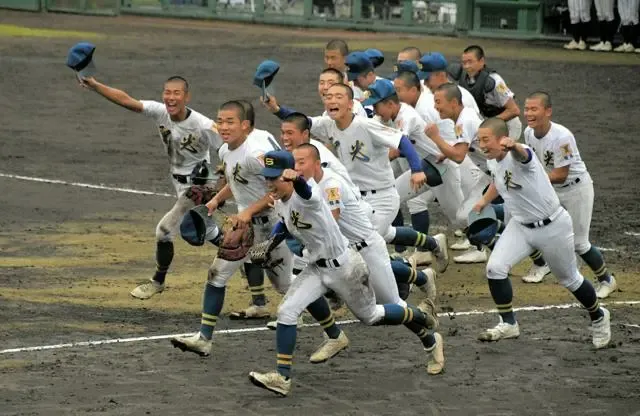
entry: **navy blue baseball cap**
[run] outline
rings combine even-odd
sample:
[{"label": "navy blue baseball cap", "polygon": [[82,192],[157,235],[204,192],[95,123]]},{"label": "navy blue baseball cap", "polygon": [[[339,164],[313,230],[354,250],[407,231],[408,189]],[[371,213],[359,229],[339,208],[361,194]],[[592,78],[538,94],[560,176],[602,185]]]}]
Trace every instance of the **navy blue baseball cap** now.
[{"label": "navy blue baseball cap", "polygon": [[415,61],[409,60],[403,60],[405,61],[400,61],[395,64],[393,68],[394,73],[387,78],[391,80],[396,79],[399,73],[406,71],[416,73],[420,72],[418,65]]},{"label": "navy blue baseball cap", "polygon": [[499,224],[497,219],[495,210],[491,204],[486,206],[479,212],[472,210],[468,216],[468,224],[467,235],[470,241],[475,244],[490,244],[498,232]]},{"label": "navy blue baseball cap", "polygon": [[95,65],[93,61],[93,55],[96,48],[92,43],[86,42],[80,42],[71,47],[68,53],[66,65],[78,73],[79,78],[93,76],[96,71]]},{"label": "navy blue baseball cap", "polygon": [[206,239],[207,234],[215,230],[217,226],[213,218],[208,215],[208,209],[206,205],[198,205],[185,213],[180,224],[180,230],[181,236],[188,244],[195,246],[202,246]]},{"label": "navy blue baseball cap", "polygon": [[361,104],[364,106],[372,106],[383,100],[384,100],[397,94],[393,84],[390,80],[384,79],[379,79],[369,86],[367,90],[369,94],[368,98]]},{"label": "navy blue baseball cap", "polygon": [[266,153],[264,157],[264,167],[261,173],[265,178],[272,179],[279,178],[285,169],[294,169],[295,165],[295,161],[291,153],[283,150],[278,150],[276,151],[271,151]]},{"label": "navy blue baseball cap", "polygon": [[446,59],[441,53],[436,52],[432,53],[429,53],[422,56],[419,61],[419,70],[418,75],[420,79],[428,79],[432,72],[444,71],[448,68],[448,64]]},{"label": "navy blue baseball cap", "polygon": [[258,87],[268,87],[271,83],[278,72],[280,68],[278,63],[274,61],[270,60],[265,60],[260,63],[257,68],[254,77],[253,84]]},{"label": "navy blue baseball cap", "polygon": [[422,167],[423,171],[427,177],[426,183],[431,187],[435,187],[441,185],[443,182],[442,176],[446,173],[447,169],[446,165],[441,164],[437,163],[433,163],[426,159],[422,159]]},{"label": "navy blue baseball cap", "polygon": [[372,48],[368,49],[364,52],[368,57],[372,64],[374,68],[376,68],[383,64],[384,60],[384,56],[382,52],[377,49]]},{"label": "navy blue baseball cap", "polygon": [[353,81],[360,75],[374,70],[373,64],[365,52],[357,51],[349,54],[346,59],[345,63],[347,67],[347,77],[349,81]]}]

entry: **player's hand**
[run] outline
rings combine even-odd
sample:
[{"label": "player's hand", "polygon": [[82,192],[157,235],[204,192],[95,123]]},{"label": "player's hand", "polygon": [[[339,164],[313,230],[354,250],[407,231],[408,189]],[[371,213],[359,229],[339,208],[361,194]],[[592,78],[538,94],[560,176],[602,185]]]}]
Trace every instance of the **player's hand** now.
[{"label": "player's hand", "polygon": [[218,208],[219,204],[216,199],[215,197],[211,199],[206,205],[208,209],[208,214],[210,217],[217,208]]},{"label": "player's hand", "polygon": [[412,188],[416,193],[426,182],[426,176],[424,172],[416,172],[411,175],[411,184]]},{"label": "player's hand", "polygon": [[269,194],[270,202],[269,201],[268,205],[270,208],[275,208],[275,199],[272,193]]},{"label": "player's hand", "polygon": [[439,135],[439,129],[436,123],[430,123],[428,124],[427,124],[424,131],[426,135],[430,138],[431,138],[435,137]]},{"label": "player's hand", "polygon": [[260,99],[261,103],[271,112],[274,113],[278,112],[280,109],[275,96],[268,96],[268,100],[266,102],[261,96]]},{"label": "player's hand", "polygon": [[295,170],[291,169],[285,169],[282,174],[280,178],[280,180],[285,182],[290,181],[288,182],[293,181],[299,176],[297,172]]},{"label": "player's hand", "polygon": [[389,160],[394,160],[399,157],[400,157],[400,152],[399,150],[395,148],[391,148],[390,150],[389,148]]},{"label": "player's hand", "polygon": [[251,215],[245,210],[229,218],[234,229],[241,229],[249,226],[250,222],[251,224],[252,219]]},{"label": "player's hand", "polygon": [[516,141],[509,137],[503,137],[500,141],[500,146],[501,146],[503,150],[508,151],[512,150],[515,147]]},{"label": "player's hand", "polygon": [[482,197],[472,208],[472,210],[479,213],[480,212],[485,208],[488,203]]},{"label": "player's hand", "polygon": [[78,81],[82,87],[92,90],[96,90],[95,89],[97,82],[94,77],[78,77]]},{"label": "player's hand", "polygon": [[438,162],[438,164],[443,162],[448,158],[443,154],[441,154],[437,157],[436,162],[437,164]]}]

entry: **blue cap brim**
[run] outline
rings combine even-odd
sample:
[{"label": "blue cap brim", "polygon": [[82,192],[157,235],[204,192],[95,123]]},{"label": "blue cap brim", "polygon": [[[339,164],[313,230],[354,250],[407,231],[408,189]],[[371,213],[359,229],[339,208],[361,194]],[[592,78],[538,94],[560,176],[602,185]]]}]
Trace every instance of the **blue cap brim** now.
[{"label": "blue cap brim", "polygon": [[275,168],[268,168],[266,167],[262,169],[261,173],[264,177],[269,179],[273,179],[277,178],[281,176],[284,170],[285,169]]},{"label": "blue cap brim", "polygon": [[431,187],[435,187],[440,185],[443,183],[442,176],[443,172],[444,174],[444,169],[440,169],[430,162],[427,159],[422,160],[422,165],[423,171],[427,177],[427,184]]},{"label": "blue cap brim", "polygon": [[382,99],[378,97],[372,97],[368,98],[361,103],[363,107],[372,106],[373,106],[379,102],[383,100]]},{"label": "blue cap brim", "polygon": [[431,74],[431,72],[422,71],[418,71],[417,74],[419,78],[419,79],[424,80],[429,78]]},{"label": "blue cap brim", "polygon": [[359,75],[359,73],[347,72],[347,77],[348,81],[352,81],[356,80]]}]

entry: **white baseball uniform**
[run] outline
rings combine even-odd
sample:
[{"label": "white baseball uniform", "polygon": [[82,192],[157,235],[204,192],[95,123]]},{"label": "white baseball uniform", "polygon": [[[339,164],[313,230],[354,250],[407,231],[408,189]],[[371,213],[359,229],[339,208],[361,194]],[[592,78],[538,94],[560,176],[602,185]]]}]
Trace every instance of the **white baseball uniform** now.
[{"label": "white baseball uniform", "polygon": [[[632,25],[637,25],[639,22],[639,0],[618,0],[617,4],[622,26],[623,25],[625,26]],[[581,0],[584,1],[589,1],[587,0]]]},{"label": "white baseball uniform", "polygon": [[474,98],[472,94],[466,89],[460,86],[458,86],[459,90],[461,91],[462,99],[462,103],[463,107],[468,108],[470,108],[474,110],[478,116],[481,116],[480,110],[477,103]]},{"label": "white baseball uniform", "polygon": [[592,0],[568,0],[568,4],[570,19],[571,24],[577,24],[581,22],[587,23],[591,21],[591,8]]},{"label": "white baseball uniform", "polygon": [[311,188],[311,195],[309,199],[302,198],[295,190],[287,201],[279,200],[275,201],[275,210],[291,235],[297,239],[307,248],[309,255],[309,264],[293,281],[278,309],[278,323],[286,325],[296,325],[298,317],[308,305],[326,293],[331,288],[346,304],[356,317],[367,324],[373,324],[384,317],[384,307],[375,303],[375,294],[366,280],[368,270],[361,256],[354,250],[349,248],[349,241],[341,232],[331,213],[329,206],[322,197],[322,191],[312,178],[307,183]]},{"label": "white baseball uniform", "polygon": [[191,109],[188,109],[187,119],[178,122],[172,121],[164,103],[150,100],[141,100],[143,107],[142,114],[152,119],[156,125],[169,159],[171,167],[171,175],[179,175],[186,178],[186,183],[179,182],[175,177],[171,177],[177,196],[181,195],[186,189],[190,187],[189,176],[197,164],[204,160],[210,162],[210,151],[216,151],[222,146],[222,141],[216,130],[214,121]]},{"label": "white baseball uniform", "polygon": [[574,249],[573,232],[571,218],[560,202],[544,168],[528,146],[524,146],[529,154],[527,161],[518,161],[510,151],[502,160],[490,160],[490,168],[497,191],[504,200],[505,207],[509,212],[511,217],[490,255],[486,269],[488,279],[506,279],[512,266],[519,263],[535,250],[540,250],[552,272],[563,286],[573,292],[579,288],[584,279],[578,269]]},{"label": "white baseball uniform", "polygon": [[386,241],[391,241],[395,236],[395,230],[391,225],[397,214],[399,206],[399,197],[395,187],[395,180],[391,166],[388,152],[389,148],[398,148],[402,135],[401,131],[388,127],[373,119],[358,117],[354,117],[350,125],[344,130],[339,129],[330,117],[312,117],[311,133],[320,140],[332,144],[338,157],[343,163],[347,170],[352,181],[359,189],[363,197],[372,207],[374,211],[374,225]]},{"label": "white baseball uniform", "polygon": [[569,172],[564,184],[553,184],[554,188],[562,206],[567,210],[572,219],[574,233],[575,251],[579,254],[585,254],[591,247],[589,240],[589,233],[594,200],[594,191],[593,182],[584,162],[580,157],[575,138],[569,129],[559,124],[552,122],[551,127],[545,136],[540,138],[536,137],[532,129],[527,127],[524,133],[525,143],[533,149],[546,172],[550,172],[556,168],[569,166]]},{"label": "white baseball uniform", "polygon": [[[267,140],[261,139],[259,134],[246,138],[244,142],[235,149],[230,149],[226,143],[219,149],[219,156],[223,164],[226,179],[240,212],[264,197],[268,191],[265,178],[261,174],[264,164],[264,156],[267,152],[279,149]],[[284,241],[273,250],[274,258],[283,258],[283,263],[275,269],[267,270],[267,274],[275,289],[281,293],[286,291],[290,282],[292,271],[292,254]],[[216,257],[209,269],[209,279],[215,287],[225,287],[227,281],[244,262],[248,262],[247,258],[232,262]],[[267,239],[278,219],[273,209],[269,208],[253,217],[252,221],[254,229],[254,240],[257,244]]]},{"label": "white baseball uniform", "polygon": [[[485,94],[486,103],[498,107],[505,107],[507,101],[515,97],[515,94],[508,88],[506,83],[502,77],[496,73],[490,73],[489,76],[493,78],[495,82],[495,88],[490,92]],[[509,132],[509,136],[515,140],[519,140],[522,132],[522,123],[519,117],[515,117],[506,122]]]},{"label": "white baseball uniform", "polygon": [[[353,102],[353,106],[352,110],[353,114],[357,115],[358,116],[368,117],[367,113],[362,105],[360,101],[355,98],[351,101]],[[322,115],[323,116],[327,116],[328,114],[326,109]]]}]

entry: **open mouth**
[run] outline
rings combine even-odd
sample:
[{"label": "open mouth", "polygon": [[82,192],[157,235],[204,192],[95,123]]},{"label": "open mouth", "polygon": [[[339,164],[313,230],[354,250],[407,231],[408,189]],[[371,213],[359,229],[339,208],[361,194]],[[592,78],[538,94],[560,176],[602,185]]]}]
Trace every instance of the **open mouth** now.
[{"label": "open mouth", "polygon": [[178,107],[177,106],[175,103],[165,103],[165,104],[167,111],[172,112],[176,111]]},{"label": "open mouth", "polygon": [[331,106],[332,107],[328,107],[327,110],[328,114],[332,115],[330,114],[336,115],[339,111],[339,109],[340,108]]}]

